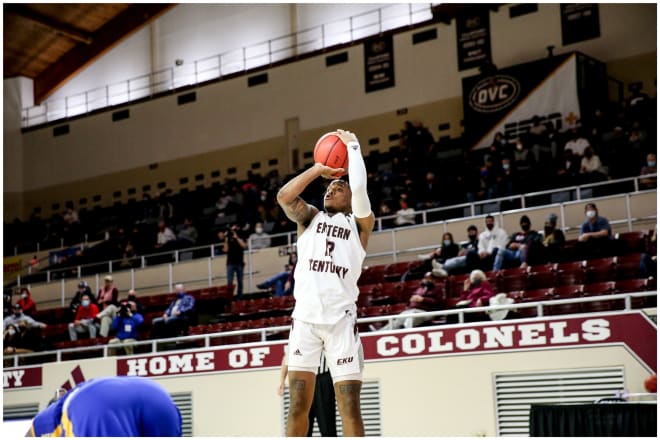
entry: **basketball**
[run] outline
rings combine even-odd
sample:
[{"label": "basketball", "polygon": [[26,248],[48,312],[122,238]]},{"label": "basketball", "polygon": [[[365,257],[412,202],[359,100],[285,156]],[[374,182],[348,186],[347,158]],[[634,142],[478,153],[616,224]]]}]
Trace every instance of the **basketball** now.
[{"label": "basketball", "polygon": [[657,389],[657,375],[654,374],[654,375],[647,377],[644,382],[645,389],[650,393],[656,393]]},{"label": "basketball", "polygon": [[[347,148],[343,141],[339,137],[336,132],[331,132],[325,134],[319,138],[314,149],[314,161],[332,168],[343,168],[345,175],[348,165],[348,157]],[[337,177],[342,176],[339,173]]]}]

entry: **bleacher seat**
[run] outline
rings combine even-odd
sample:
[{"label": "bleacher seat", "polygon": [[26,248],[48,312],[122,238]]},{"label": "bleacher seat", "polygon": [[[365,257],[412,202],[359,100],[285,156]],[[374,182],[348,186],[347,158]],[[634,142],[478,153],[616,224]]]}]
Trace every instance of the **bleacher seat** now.
[{"label": "bleacher seat", "polygon": [[528,268],[514,268],[510,269],[505,269],[500,271],[497,275],[497,280],[498,290],[501,292],[506,292],[524,290],[529,287],[529,272]]},{"label": "bleacher seat", "polygon": [[614,280],[616,272],[615,271],[616,261],[614,257],[606,257],[597,259],[587,260],[585,266],[585,281],[589,283],[594,283],[604,281]]},{"label": "bleacher seat", "polygon": [[640,253],[645,252],[647,235],[645,231],[634,231],[630,232],[621,232],[616,234],[615,236],[617,251],[618,255],[625,255],[633,253]]},{"label": "bleacher seat", "polygon": [[384,265],[377,265],[366,267],[363,269],[361,274],[358,280],[358,285],[367,284],[375,284],[380,283],[384,281],[384,277],[385,269],[388,266],[383,264]]},{"label": "bleacher seat", "polygon": [[616,265],[615,267],[616,271],[616,279],[619,280],[635,278],[639,278],[641,275],[641,269],[640,265],[641,261],[641,253],[634,253],[636,254],[620,255],[615,257]]},{"label": "bleacher seat", "polygon": [[555,268],[556,275],[555,278],[555,285],[566,285],[583,284],[585,281],[585,261],[574,261],[570,262],[558,263]]},{"label": "bleacher seat", "polygon": [[555,275],[556,277],[555,264],[546,264],[531,266],[528,273],[528,285],[530,289],[536,289],[549,288],[555,286]]}]

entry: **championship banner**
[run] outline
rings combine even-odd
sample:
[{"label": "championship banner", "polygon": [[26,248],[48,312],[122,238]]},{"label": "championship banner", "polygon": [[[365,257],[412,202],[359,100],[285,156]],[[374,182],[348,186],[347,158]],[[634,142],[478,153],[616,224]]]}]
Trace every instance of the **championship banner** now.
[{"label": "championship banner", "polygon": [[567,54],[501,69],[494,74],[473,76],[462,79],[465,134],[473,149],[485,148],[491,146],[495,133],[502,131],[509,141],[528,132],[532,125],[532,118],[537,115],[543,124],[552,123],[556,130],[561,131],[567,126],[573,125],[580,117],[580,105],[578,93],[576,54]]},{"label": "championship banner", "polygon": [[395,86],[394,67],[393,38],[391,34],[386,36],[374,38],[365,41],[364,46],[365,78],[365,90],[367,93],[378,90]]},{"label": "championship banner", "polygon": [[560,4],[562,32],[562,44],[565,46],[574,43],[600,37],[599,9],[598,4]]},{"label": "championship banner", "polygon": [[491,50],[489,20],[489,9],[481,10],[477,10],[463,13],[456,17],[456,35],[459,72],[471,68],[478,67],[491,61]]},{"label": "championship banner", "polygon": [[16,279],[15,278],[22,273],[23,263],[23,257],[5,257],[3,263],[3,271],[5,281]]},{"label": "championship banner", "polygon": [[[641,311],[623,313],[579,315],[537,318],[457,325],[446,325],[385,332],[361,334],[365,362],[407,358],[470,355],[526,350],[545,350],[610,345],[624,346],[641,364],[651,371],[656,371],[657,355],[657,328]],[[117,375],[156,377],[165,377],[247,371],[280,367],[287,341],[278,341],[175,352],[169,352],[133,357],[118,358],[116,362]]]},{"label": "championship banner", "polygon": [[42,367],[25,367],[23,368],[7,368],[3,369],[3,391],[18,390],[23,390],[29,388],[42,387]]}]

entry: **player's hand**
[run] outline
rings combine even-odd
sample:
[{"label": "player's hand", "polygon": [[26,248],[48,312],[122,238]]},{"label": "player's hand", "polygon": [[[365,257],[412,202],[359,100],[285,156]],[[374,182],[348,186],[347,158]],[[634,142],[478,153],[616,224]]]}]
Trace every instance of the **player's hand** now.
[{"label": "player's hand", "polygon": [[349,131],[346,131],[341,129],[337,129],[336,131],[338,135],[339,138],[347,145],[351,142],[358,142],[358,140],[355,134]]},{"label": "player's hand", "polygon": [[333,179],[331,180],[337,179],[337,176],[346,174],[344,168],[332,168],[317,162],[315,165],[320,172],[320,176],[326,179]]},{"label": "player's hand", "polygon": [[281,382],[278,387],[277,392],[278,396],[283,396],[284,394],[284,386],[285,388],[284,382]]}]

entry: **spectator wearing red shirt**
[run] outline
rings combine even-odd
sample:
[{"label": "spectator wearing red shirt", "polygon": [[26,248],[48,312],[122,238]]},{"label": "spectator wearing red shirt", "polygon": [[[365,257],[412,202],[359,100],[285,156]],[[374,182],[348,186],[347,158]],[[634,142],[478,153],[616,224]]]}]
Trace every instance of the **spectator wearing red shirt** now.
[{"label": "spectator wearing red shirt", "polygon": [[487,278],[484,272],[480,270],[473,270],[470,274],[469,278],[464,281],[464,290],[460,297],[461,302],[457,303],[462,306],[477,307],[488,306],[490,298],[495,294],[492,285],[487,280]]},{"label": "spectator wearing red shirt", "polygon": [[90,296],[87,294],[83,294],[82,297],[81,304],[78,308],[73,322],[68,324],[69,332],[71,341],[76,341],[79,333],[89,332],[90,338],[96,338],[97,329],[94,320],[99,311],[98,306],[92,302]]},{"label": "spectator wearing red shirt", "polygon": [[37,313],[37,307],[35,301],[31,297],[31,293],[29,289],[23,286],[20,290],[20,298],[17,302],[20,306],[24,314],[28,315],[33,316]]}]

